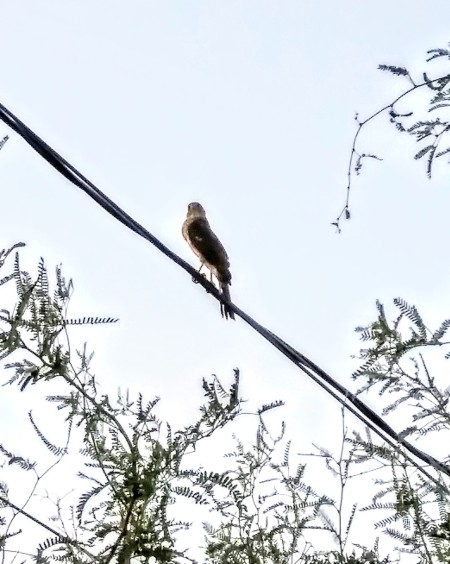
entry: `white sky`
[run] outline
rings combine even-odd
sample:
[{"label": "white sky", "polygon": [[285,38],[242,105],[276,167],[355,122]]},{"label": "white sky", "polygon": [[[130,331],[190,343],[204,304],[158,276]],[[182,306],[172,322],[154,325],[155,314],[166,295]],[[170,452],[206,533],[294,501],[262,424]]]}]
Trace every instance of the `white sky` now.
[{"label": "white sky", "polygon": [[[449,194],[445,165],[427,182],[424,163],[411,159],[416,149],[412,141],[396,134],[383,117],[360,136],[360,151],[379,154],[385,161],[367,163],[362,176],[354,181],[351,203],[352,218],[338,237],[330,224],[342,208],[356,110],[363,119],[402,91],[406,83],[375,70],[380,63],[404,65],[420,74],[427,49],[447,46],[450,5],[446,0],[400,1],[357,2],[348,0],[188,2],[24,0],[2,6],[0,33],[3,49],[0,101],[137,220],[194,266],[198,263],[180,234],[188,202],[200,201],[229,254],[233,276],[232,296],[235,303],[348,386],[359,344],[353,329],[375,318],[374,299],[388,301],[399,295],[423,309],[431,326],[448,315],[450,277],[447,256]],[[117,326],[81,329],[76,335],[96,351],[96,374],[106,390],[129,387],[163,399],[161,412],[178,426],[193,420],[201,398],[201,378],[213,373],[230,382],[234,366],[241,368],[242,394],[253,406],[279,398],[288,403],[279,414],[288,422],[288,434],[302,451],[311,441],[333,448],[340,426],[340,407],[241,321],[223,322],[218,304],[157,250],[125,228],[57,173],[18,137],[13,135],[0,154],[2,202],[2,248],[22,239],[28,246],[23,255],[30,269],[42,255],[50,268],[61,261],[65,275],[73,277],[76,289],[70,316],[94,315],[120,317]],[[24,415],[35,392],[20,395],[16,389],[2,388],[2,424],[25,430]],[[0,122],[0,137],[10,132]]]}]

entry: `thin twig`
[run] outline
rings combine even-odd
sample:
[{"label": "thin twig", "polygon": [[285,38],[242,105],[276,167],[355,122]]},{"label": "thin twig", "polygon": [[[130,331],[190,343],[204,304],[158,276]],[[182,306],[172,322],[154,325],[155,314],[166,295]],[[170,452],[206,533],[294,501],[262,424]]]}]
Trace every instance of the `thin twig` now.
[{"label": "thin twig", "polygon": [[424,81],[418,84],[413,83],[413,86],[400,95],[391,102],[375,112],[363,121],[358,121],[358,127],[353,139],[347,173],[348,180],[345,204],[335,221],[332,225],[336,226],[338,232],[341,232],[340,221],[344,215],[346,219],[350,219],[350,209],[349,205],[350,199],[351,185],[353,173],[355,155],[360,155],[356,150],[356,145],[362,129],[366,125],[388,109],[393,109],[394,105],[414,91],[428,85],[428,84],[442,80],[449,75],[445,75],[431,80]]}]

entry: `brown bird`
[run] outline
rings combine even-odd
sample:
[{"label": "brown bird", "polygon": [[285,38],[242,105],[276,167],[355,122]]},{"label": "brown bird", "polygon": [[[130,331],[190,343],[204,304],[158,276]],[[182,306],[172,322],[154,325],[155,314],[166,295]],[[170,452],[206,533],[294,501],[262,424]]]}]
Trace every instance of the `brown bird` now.
[{"label": "brown bird", "polygon": [[[199,271],[205,266],[210,270],[211,278],[211,283],[213,274],[218,281],[222,294],[227,301],[231,301],[229,286],[231,285],[231,273],[229,269],[230,265],[229,259],[224,247],[212,230],[206,217],[204,208],[198,202],[193,202],[188,205],[187,217],[182,226],[182,232],[183,236],[195,254],[199,257],[201,264]],[[226,304],[221,304],[221,314],[226,318],[235,319],[234,313],[228,308]]]}]

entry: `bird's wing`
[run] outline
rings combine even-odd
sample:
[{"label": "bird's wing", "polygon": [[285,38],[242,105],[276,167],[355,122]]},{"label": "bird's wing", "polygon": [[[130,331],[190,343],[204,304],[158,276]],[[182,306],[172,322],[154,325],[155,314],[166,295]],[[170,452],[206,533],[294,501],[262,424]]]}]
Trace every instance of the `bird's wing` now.
[{"label": "bird's wing", "polygon": [[186,239],[195,253],[202,258],[210,265],[215,267],[219,271],[228,270],[229,266],[229,261],[228,256],[223,246],[220,241],[210,228],[208,221],[204,218],[195,218],[194,220],[186,222],[183,231]]}]

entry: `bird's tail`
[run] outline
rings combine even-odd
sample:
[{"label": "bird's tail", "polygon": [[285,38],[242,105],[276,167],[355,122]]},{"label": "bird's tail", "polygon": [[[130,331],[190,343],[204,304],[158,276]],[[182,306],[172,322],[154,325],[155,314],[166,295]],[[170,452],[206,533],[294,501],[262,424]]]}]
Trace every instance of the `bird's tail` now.
[{"label": "bird's tail", "polygon": [[[222,301],[220,305],[222,317],[228,318],[235,320],[235,316],[234,313],[228,305],[228,304]],[[230,283],[222,283],[221,286],[223,296],[227,302],[231,302],[230,288]]]}]

